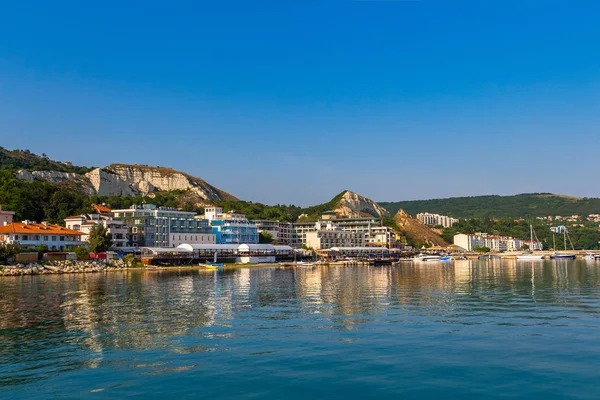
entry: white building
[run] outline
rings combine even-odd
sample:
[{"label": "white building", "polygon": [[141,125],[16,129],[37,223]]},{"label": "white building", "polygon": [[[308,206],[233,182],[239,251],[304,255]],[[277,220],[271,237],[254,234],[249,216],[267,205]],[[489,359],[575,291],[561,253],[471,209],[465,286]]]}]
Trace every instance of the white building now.
[{"label": "white building", "polygon": [[20,223],[14,222],[6,225],[0,226],[0,241],[5,243],[16,244],[26,248],[31,248],[46,244],[51,251],[63,251],[70,247],[81,246],[85,244],[81,239],[81,232],[76,231],[62,226],[45,223],[38,224],[27,220]]},{"label": "white building", "polygon": [[428,213],[419,213],[416,217],[418,221],[425,225],[435,226],[440,225],[446,228],[451,227],[455,223],[459,221],[458,219],[443,215]]},{"label": "white building", "polygon": [[126,247],[127,247],[127,239],[128,227],[121,220],[114,220],[111,216],[96,214],[84,214],[76,216],[70,216],[65,219],[65,224],[67,228],[80,232],[82,241],[88,241],[91,229],[98,224],[104,225],[109,233],[111,234],[113,243],[111,249],[117,251]]},{"label": "white building", "polygon": [[475,234],[458,234],[454,236],[454,244],[459,246],[468,251],[474,251],[476,247],[487,247],[496,252],[505,251],[518,251],[522,250],[523,245],[527,245],[532,250],[543,250],[543,244],[538,241],[531,242],[529,241],[524,241],[510,237],[490,235],[486,233],[477,233]]},{"label": "white building", "polygon": [[[375,218],[334,218],[328,214],[324,214],[324,218],[316,222],[311,222],[293,223],[291,245],[297,247],[305,246],[315,248],[314,246],[309,244],[309,239],[314,245],[315,241],[314,232],[325,231],[341,231],[349,233],[360,233],[364,239],[364,245],[392,248],[397,247],[396,235],[394,230],[388,227],[384,226],[380,220]],[[337,247],[352,247],[350,246],[340,245]]]},{"label": "white building", "polygon": [[325,249],[329,249],[333,247],[365,247],[365,234],[362,232],[353,232],[341,230],[319,230],[306,233],[306,246],[316,250]]}]

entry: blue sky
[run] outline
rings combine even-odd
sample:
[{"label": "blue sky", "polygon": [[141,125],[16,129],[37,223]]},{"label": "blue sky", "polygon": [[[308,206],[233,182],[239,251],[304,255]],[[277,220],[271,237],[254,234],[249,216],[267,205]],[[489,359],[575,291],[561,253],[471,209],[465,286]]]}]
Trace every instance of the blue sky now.
[{"label": "blue sky", "polygon": [[316,204],[325,201],[346,188],[381,202],[469,195],[549,192],[600,198],[598,150],[600,137],[600,1],[515,0],[457,1],[301,1],[141,1],[137,2],[23,1],[2,4],[0,25],[0,145],[7,148],[24,148],[81,165],[103,166],[117,162],[167,166],[196,175],[240,198],[268,203]]}]

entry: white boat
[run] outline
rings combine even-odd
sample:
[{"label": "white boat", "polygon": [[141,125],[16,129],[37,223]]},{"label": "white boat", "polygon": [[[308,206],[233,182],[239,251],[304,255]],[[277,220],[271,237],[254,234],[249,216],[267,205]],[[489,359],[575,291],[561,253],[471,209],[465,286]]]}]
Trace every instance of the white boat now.
[{"label": "white boat", "polygon": [[421,253],[411,259],[412,261],[423,262],[441,261],[441,256],[437,255],[430,255]]},{"label": "white boat", "polygon": [[[544,259],[544,255],[537,255],[530,251],[530,252],[523,253],[517,256],[517,260],[523,260],[527,261],[538,260],[542,260]],[[533,240],[534,234],[533,227],[534,226],[530,225],[530,239],[531,239],[530,243],[533,244]],[[536,238],[537,240],[537,235]]]},{"label": "white boat", "polygon": [[[561,252],[563,253],[557,251],[551,255],[550,256],[551,259],[572,259],[572,260],[576,259],[576,254],[574,253],[567,253],[567,237],[568,239],[570,244],[573,251],[574,251],[574,248],[569,235],[568,237],[568,230],[564,227],[563,226],[564,246],[564,251],[566,252]],[[553,243],[555,249],[556,247],[555,236],[553,232]]]}]

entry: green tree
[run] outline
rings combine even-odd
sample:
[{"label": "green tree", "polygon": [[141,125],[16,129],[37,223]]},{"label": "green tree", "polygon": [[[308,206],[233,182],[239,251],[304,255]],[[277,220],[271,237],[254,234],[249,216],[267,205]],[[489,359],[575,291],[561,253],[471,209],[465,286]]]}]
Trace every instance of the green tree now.
[{"label": "green tree", "polygon": [[112,245],[112,235],[109,233],[107,228],[102,224],[98,223],[91,228],[89,235],[88,243],[88,247],[89,251],[94,253],[103,252],[107,251]]},{"label": "green tree", "polygon": [[268,244],[273,242],[273,236],[271,233],[265,232],[259,232],[259,243],[264,244]]},{"label": "green tree", "polygon": [[75,253],[78,260],[88,260],[89,258],[89,251],[87,247],[85,246],[77,246],[79,247],[75,247],[73,250]]},{"label": "green tree", "polygon": [[491,251],[492,250],[488,247],[482,246],[475,246],[473,250],[476,252],[480,252],[487,253]]},{"label": "green tree", "polygon": [[2,261],[6,262],[8,258],[12,258],[13,257],[19,252],[19,248],[17,245],[4,242],[0,242],[0,261]]}]

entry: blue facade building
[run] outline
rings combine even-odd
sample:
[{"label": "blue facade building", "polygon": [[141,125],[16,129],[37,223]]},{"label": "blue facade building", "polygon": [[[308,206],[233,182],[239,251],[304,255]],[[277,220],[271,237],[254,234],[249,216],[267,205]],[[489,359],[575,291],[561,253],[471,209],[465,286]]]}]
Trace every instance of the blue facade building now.
[{"label": "blue facade building", "polygon": [[216,235],[216,243],[221,244],[259,244],[259,233],[257,225],[247,220],[243,214],[227,213],[223,213],[222,208],[214,207],[205,209],[205,218],[210,221],[210,225],[214,234]]}]

